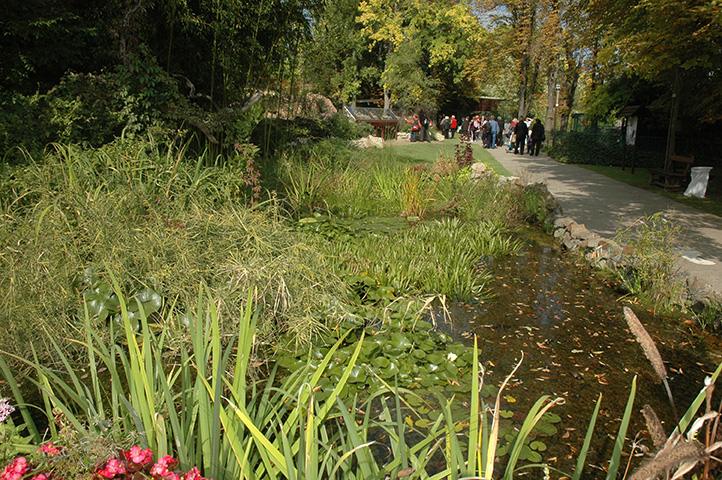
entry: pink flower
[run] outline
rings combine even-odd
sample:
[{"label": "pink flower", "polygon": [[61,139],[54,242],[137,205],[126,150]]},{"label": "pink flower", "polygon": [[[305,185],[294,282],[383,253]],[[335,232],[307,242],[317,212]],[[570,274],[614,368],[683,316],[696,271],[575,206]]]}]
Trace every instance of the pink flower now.
[{"label": "pink flower", "polygon": [[198,468],[194,466],[191,470],[188,471],[184,478],[184,480],[206,480],[200,473],[199,469]]},{"label": "pink flower", "polygon": [[31,478],[33,479],[30,480],[50,480],[50,477],[45,475],[41,473]]},{"label": "pink flower", "polygon": [[151,449],[142,449],[138,446],[133,446],[126,454],[126,458],[131,462],[136,464],[145,465],[151,462],[153,453]]},{"label": "pink flower", "polygon": [[125,465],[118,460],[114,458],[108,461],[105,467],[96,473],[102,477],[110,479],[115,477],[115,476],[126,472]]},{"label": "pink flower", "polygon": [[0,480],[19,480],[25,475],[29,472],[29,466],[25,457],[18,457],[12,462],[14,463],[8,465],[0,476]]},{"label": "pink flower", "polygon": [[48,442],[39,447],[38,450],[40,453],[44,453],[49,455],[50,456],[54,456],[60,454],[60,450],[56,447],[55,447],[53,442]]},{"label": "pink flower", "polygon": [[169,455],[166,455],[158,460],[156,464],[151,467],[150,474],[154,476],[158,476],[164,478],[172,473],[172,470],[178,462]]}]

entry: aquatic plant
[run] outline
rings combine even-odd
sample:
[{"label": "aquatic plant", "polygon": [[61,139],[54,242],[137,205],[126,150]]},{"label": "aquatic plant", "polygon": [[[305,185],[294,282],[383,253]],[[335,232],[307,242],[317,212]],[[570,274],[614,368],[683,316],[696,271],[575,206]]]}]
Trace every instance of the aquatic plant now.
[{"label": "aquatic plant", "polygon": [[374,235],[358,235],[344,242],[329,242],[321,250],[329,252],[328,260],[338,274],[345,276],[368,276],[381,286],[390,287],[395,296],[422,294],[427,295],[444,295],[453,300],[465,300],[484,294],[484,286],[488,280],[488,274],[479,267],[478,262],[482,257],[514,254],[520,247],[520,242],[512,238],[504,226],[490,222],[467,222],[454,218],[425,223],[399,232],[392,231],[384,235],[386,248],[378,249],[380,231]]},{"label": "aquatic plant", "polygon": [[7,334],[0,338],[0,347],[24,358],[31,358],[30,340],[40,360],[55,362],[54,347],[45,339],[44,328],[56,332],[59,345],[72,359],[76,345],[68,341],[83,322],[83,301],[89,301],[92,324],[105,325],[108,305],[103,296],[108,293],[108,270],[123,278],[123,291],[128,298],[142,291],[155,292],[162,300],[162,309],[194,301],[201,281],[205,282],[219,300],[223,332],[229,332],[250,283],[257,287],[257,304],[268,308],[257,334],[275,338],[287,329],[296,331],[291,336],[301,344],[310,340],[323,327],[328,317],[327,306],[332,298],[343,298],[341,283],[325,264],[325,260],[281,219],[278,205],[270,201],[253,209],[246,206],[250,198],[238,197],[226,186],[224,173],[232,173],[235,165],[204,166],[205,157],[189,158],[182,146],[159,146],[151,141],[130,143],[121,140],[102,149],[89,151],[67,145],[0,178],[0,202],[5,217],[0,224],[0,270],[0,320]]},{"label": "aquatic plant", "polygon": [[417,219],[423,219],[432,201],[436,187],[435,183],[431,180],[424,164],[419,164],[412,167],[407,168],[401,184],[402,209],[401,214],[408,217],[413,217]]},{"label": "aquatic plant", "polygon": [[622,247],[619,264],[614,269],[615,274],[624,287],[633,295],[652,304],[656,308],[666,312],[678,306],[684,306],[685,288],[683,278],[679,273],[678,260],[680,256],[682,236],[682,228],[672,222],[661,212],[639,219],[627,228],[618,232],[613,241]]},{"label": "aquatic plant", "polygon": [[[650,405],[645,405],[643,411],[657,451],[646,460],[628,479],[633,480],[652,480],[660,475],[675,471],[670,478],[677,479],[696,469],[700,476],[695,478],[708,479],[712,466],[721,463],[713,454],[722,448],[722,441],[718,439],[718,431],[719,419],[722,414],[722,403],[716,411],[712,409],[712,398],[715,383],[722,370],[721,363],[713,374],[705,379],[705,384],[695,399],[681,418],[677,417],[676,409],[667,380],[662,358],[648,333],[631,309],[625,307],[624,314],[631,331],[637,339],[660,379],[664,382],[671,405],[677,419],[677,423],[672,433],[665,439],[664,429]],[[698,440],[699,432],[703,427],[707,427],[703,443]],[[707,404],[704,413],[693,421],[703,403]]]}]

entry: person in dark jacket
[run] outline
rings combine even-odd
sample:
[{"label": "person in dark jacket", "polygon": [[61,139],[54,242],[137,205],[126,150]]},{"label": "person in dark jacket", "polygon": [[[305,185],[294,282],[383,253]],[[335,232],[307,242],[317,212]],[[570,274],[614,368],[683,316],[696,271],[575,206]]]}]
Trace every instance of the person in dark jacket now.
[{"label": "person in dark jacket", "polygon": [[529,153],[531,155],[538,156],[540,151],[542,141],[545,139],[544,127],[539,118],[537,118],[532,126],[531,135],[532,144]]},{"label": "person in dark jacket", "polygon": [[516,141],[514,151],[515,154],[521,153],[523,156],[528,132],[528,128],[525,122],[520,120],[516,125],[514,131],[516,137]]}]

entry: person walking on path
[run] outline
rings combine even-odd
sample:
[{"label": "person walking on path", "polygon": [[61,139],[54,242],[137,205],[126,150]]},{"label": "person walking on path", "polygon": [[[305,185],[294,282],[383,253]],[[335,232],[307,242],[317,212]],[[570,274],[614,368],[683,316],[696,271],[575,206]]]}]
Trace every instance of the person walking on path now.
[{"label": "person walking on path", "polygon": [[492,116],[489,122],[491,126],[490,131],[491,139],[490,137],[489,148],[496,148],[496,141],[499,134],[499,125],[497,121]]},{"label": "person walking on path", "polygon": [[514,132],[516,137],[516,141],[514,149],[514,153],[518,154],[520,151],[523,156],[528,133],[528,127],[524,121],[518,121],[515,127]]},{"label": "person walking on path", "polygon": [[411,130],[410,141],[415,142],[419,140],[419,136],[420,124],[418,114],[414,114],[412,120],[406,119],[407,122],[411,124]]},{"label": "person walking on path", "polygon": [[453,114],[450,121],[450,130],[451,138],[453,139],[458,125],[456,117]]},{"label": "person walking on path", "polygon": [[532,126],[531,135],[532,144],[529,153],[531,155],[538,156],[541,148],[541,143],[545,140],[545,136],[544,127],[539,118],[537,118]]}]

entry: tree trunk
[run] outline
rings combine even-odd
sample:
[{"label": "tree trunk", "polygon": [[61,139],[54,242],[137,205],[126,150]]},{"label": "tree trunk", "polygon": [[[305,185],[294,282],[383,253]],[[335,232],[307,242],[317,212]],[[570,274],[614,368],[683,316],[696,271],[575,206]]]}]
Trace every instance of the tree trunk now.
[{"label": "tree trunk", "polygon": [[671,155],[676,154],[676,126],[678,117],[678,113],[682,88],[682,81],[678,65],[675,69],[675,75],[672,94],[672,105],[671,109],[667,140],[666,157],[667,159]]},{"label": "tree trunk", "polygon": [[519,87],[518,116],[520,121],[524,119],[527,115],[528,109],[526,98],[527,85],[528,79],[527,75],[528,57],[527,55],[524,55],[521,61],[521,68],[520,75],[521,79]]},{"label": "tree trunk", "polygon": [[556,68],[549,68],[547,79],[547,93],[546,97],[547,107],[545,122],[548,131],[554,123],[554,120],[556,112],[555,108],[556,96],[556,86],[558,82],[558,62]]}]

